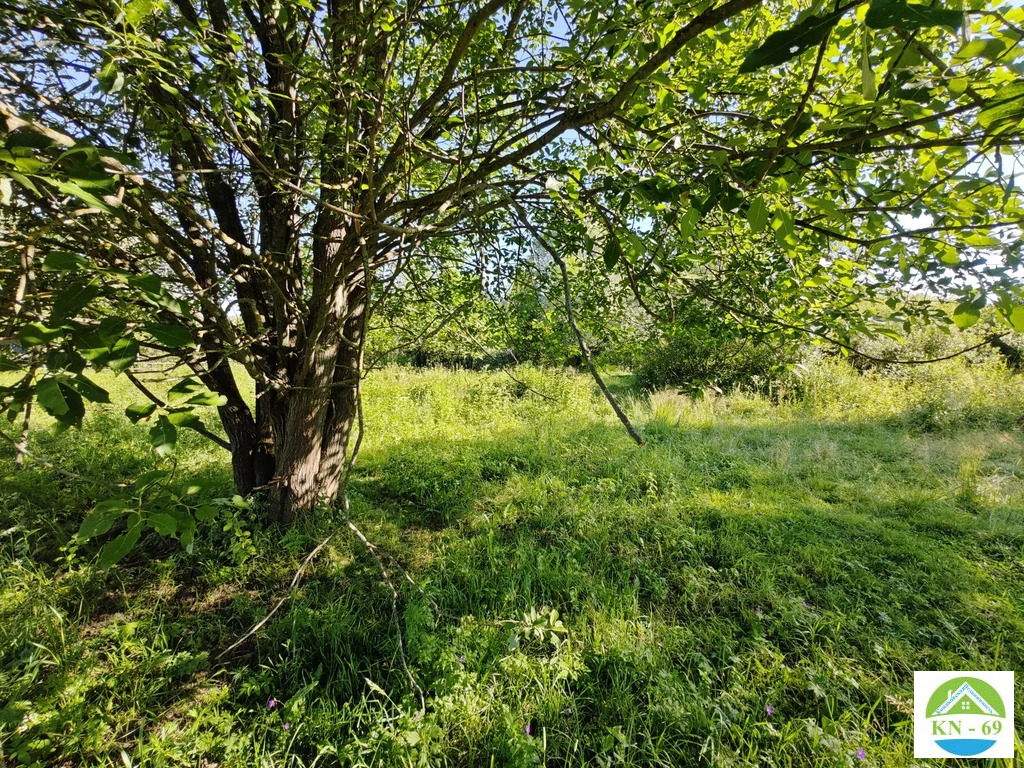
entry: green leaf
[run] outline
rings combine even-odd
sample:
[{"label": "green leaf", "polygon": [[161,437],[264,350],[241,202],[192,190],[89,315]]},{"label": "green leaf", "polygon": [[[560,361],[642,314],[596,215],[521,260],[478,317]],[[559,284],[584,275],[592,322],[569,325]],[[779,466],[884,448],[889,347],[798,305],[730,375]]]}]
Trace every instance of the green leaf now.
[{"label": "green leaf", "polygon": [[169,310],[179,315],[188,315],[188,305],[170,294],[163,286],[160,277],[156,275],[134,275],[127,278],[128,284],[141,290],[146,295],[146,299],[156,306]]},{"label": "green leaf", "polygon": [[102,513],[93,511],[83,520],[78,533],[78,538],[85,540],[104,534],[111,528],[113,523],[118,517],[117,513],[106,512]]},{"label": "green leaf", "polygon": [[760,197],[755,197],[751,201],[747,211],[747,219],[751,229],[754,232],[762,232],[765,228],[769,219],[769,210],[766,202]]},{"label": "green leaf", "polygon": [[99,165],[92,165],[78,164],[67,172],[71,180],[85,190],[94,191],[100,194],[109,194],[115,191],[116,183],[116,178],[107,172]]},{"label": "green leaf", "polygon": [[52,378],[44,378],[37,383],[35,389],[36,400],[49,414],[55,417],[62,416],[68,413],[70,409],[62,388],[57,380]]},{"label": "green leaf", "polygon": [[124,220],[124,212],[113,207],[101,199],[74,182],[70,181],[63,181],[61,182],[56,182],[55,186],[62,192],[77,198],[91,207]]},{"label": "green leaf", "polygon": [[955,248],[947,244],[942,244],[944,246],[939,254],[940,261],[944,264],[952,266],[956,266],[960,264],[961,260],[957,251]]},{"label": "green leaf", "polygon": [[32,322],[27,324],[20,329],[18,334],[19,340],[23,346],[27,347],[38,346],[48,343],[62,334],[61,328],[49,328],[39,323]]},{"label": "green leaf", "polygon": [[194,342],[190,331],[184,327],[179,325],[159,324],[149,324],[145,326],[146,331],[150,333],[158,343],[168,347],[176,348],[192,346]]},{"label": "green leaf", "polygon": [[150,442],[158,455],[165,458],[173,453],[177,438],[177,429],[165,415],[160,415],[156,424],[151,427],[149,434]]},{"label": "green leaf", "polygon": [[28,149],[43,150],[48,148],[54,144],[53,140],[45,135],[29,129],[24,129],[9,134],[3,145],[8,149],[26,148]]},{"label": "green leaf", "polygon": [[149,417],[157,409],[157,404],[150,402],[136,403],[129,406],[125,410],[125,414],[128,419],[134,423]]},{"label": "green leaf", "polygon": [[862,78],[862,95],[865,101],[876,101],[878,93],[874,70],[871,63],[870,56],[872,45],[872,38],[870,28],[865,27],[862,34],[861,70]]},{"label": "green leaf", "polygon": [[137,358],[139,349],[138,345],[134,338],[126,337],[118,340],[105,357],[104,362],[113,372],[118,373],[122,372],[134,364]]},{"label": "green leaf", "polygon": [[961,329],[969,328],[978,322],[980,318],[980,312],[973,302],[965,301],[957,305],[953,314],[953,320],[957,327]]},{"label": "green leaf", "polygon": [[0,372],[12,372],[21,371],[24,366],[15,361],[10,359],[4,355],[0,354]]},{"label": "green leaf", "polygon": [[51,313],[51,321],[59,319],[66,319],[71,318],[98,296],[100,291],[99,286],[94,283],[81,281],[76,281],[62,290],[55,296]]},{"label": "green leaf", "polygon": [[109,531],[114,521],[124,513],[128,508],[126,500],[121,498],[116,498],[103,501],[96,505],[83,521],[78,532],[78,538],[85,540],[104,534]]},{"label": "green leaf", "polygon": [[166,536],[175,534],[177,530],[177,522],[173,516],[167,513],[157,512],[159,513],[151,513],[148,517],[148,523],[158,534]]},{"label": "green leaf", "polygon": [[63,426],[69,426],[80,427],[85,413],[84,402],[80,394],[61,381],[53,378],[43,378],[35,387],[36,398],[40,405]]},{"label": "green leaf", "polygon": [[978,124],[987,129],[998,123],[1009,121],[1015,122],[1019,119],[1024,117],[1024,83],[1014,83],[1001,88],[998,93],[998,97],[994,99],[992,104],[980,112],[978,116]]},{"label": "green leaf", "polygon": [[1014,307],[1006,318],[1015,331],[1024,332],[1024,306],[1019,305]]},{"label": "green leaf", "polygon": [[170,476],[170,471],[159,469],[153,469],[142,473],[136,479],[134,486],[136,491],[144,491],[150,486]]},{"label": "green leaf", "polygon": [[190,532],[194,532],[196,528],[196,520],[192,515],[192,511],[184,508],[177,507],[168,509],[165,511],[174,518],[176,526],[176,535],[180,538],[184,535]]},{"label": "green leaf", "polygon": [[110,351],[109,344],[105,342],[93,333],[77,333],[74,337],[77,351],[81,354],[83,358],[92,363],[98,367],[102,367],[105,363],[106,358]]},{"label": "green leaf", "polygon": [[962,26],[964,19],[963,11],[944,8],[940,6],[906,2],[906,0],[872,0],[865,17],[865,22],[868,27],[878,29],[897,27],[907,30],[915,30],[923,27],[946,26],[955,30]]},{"label": "green leaf", "polygon": [[45,161],[33,156],[14,156],[14,164],[17,169],[26,173],[36,173],[44,169],[48,165]]},{"label": "green leaf", "polygon": [[776,239],[780,244],[788,249],[796,245],[795,228],[794,220],[791,214],[783,208],[780,208],[775,211],[775,215],[772,225],[775,232]]},{"label": "green leaf", "polygon": [[204,385],[197,379],[193,377],[189,377],[180,381],[170,388],[168,392],[168,398],[169,402],[186,401],[193,396],[208,391]]},{"label": "green leaf", "polygon": [[991,60],[998,59],[1006,50],[1009,44],[1005,41],[997,38],[978,38],[969,42],[953,56],[952,63],[959,63],[977,57],[983,57]]},{"label": "green leaf", "polygon": [[691,206],[679,220],[678,224],[681,241],[685,243],[691,239],[701,218],[701,212]]},{"label": "green leaf", "polygon": [[109,347],[122,337],[127,326],[127,322],[122,318],[114,316],[102,318],[96,330],[97,336]]},{"label": "green leaf", "polygon": [[64,427],[70,427],[81,428],[85,413],[85,406],[82,396],[77,392],[61,383],[61,390],[69,409],[67,413],[61,416],[56,418]]},{"label": "green leaf", "polygon": [[40,193],[35,184],[26,176],[20,173],[10,171],[11,178],[19,182],[19,184],[38,196]]},{"label": "green leaf", "polygon": [[74,379],[70,379],[67,384],[86,399],[91,402],[100,403],[110,403],[110,397],[108,391],[93,382],[82,374],[78,374]]},{"label": "green leaf", "polygon": [[138,540],[142,529],[142,521],[140,519],[129,526],[127,531],[106,544],[101,551],[99,558],[99,565],[100,569],[106,569],[121,560],[127,555]]},{"label": "green leaf", "polygon": [[825,39],[844,13],[840,11],[821,16],[808,16],[791,28],[774,33],[767,38],[762,45],[747,54],[740,68],[739,72],[751,72],[764,67],[782,64],[794,58],[808,48],[820,44]]},{"label": "green leaf", "polygon": [[201,522],[207,522],[215,518],[219,510],[215,506],[209,505],[203,505],[196,509],[195,514],[196,519]]},{"label": "green leaf", "polygon": [[146,293],[153,294],[159,294],[162,289],[162,282],[158,275],[147,274],[149,275],[135,275],[128,277],[127,282],[134,287],[136,287]]},{"label": "green leaf", "polygon": [[176,410],[168,413],[168,420],[176,427],[198,430],[204,429],[200,418],[190,409]]},{"label": "green leaf", "polygon": [[617,239],[610,233],[606,240],[603,251],[603,260],[606,268],[611,269],[615,267],[621,256],[621,248]]},{"label": "green leaf", "polygon": [[188,377],[174,385],[168,392],[168,399],[170,403],[182,402],[193,405],[200,405],[217,406],[222,405],[226,402],[226,398],[216,394],[207,389],[203,384],[193,377]]},{"label": "green leaf", "polygon": [[42,271],[46,272],[79,270],[89,265],[89,261],[80,255],[66,251],[56,250],[48,253],[45,257],[43,262]]}]

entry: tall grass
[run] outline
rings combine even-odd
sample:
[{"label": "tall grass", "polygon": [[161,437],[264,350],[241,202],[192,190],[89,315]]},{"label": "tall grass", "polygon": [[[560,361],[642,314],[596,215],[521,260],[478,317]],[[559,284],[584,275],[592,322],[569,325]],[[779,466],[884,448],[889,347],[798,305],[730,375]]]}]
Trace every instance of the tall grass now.
[{"label": "tall grass", "polygon": [[[398,616],[375,562],[329,509],[289,531],[264,530],[244,514],[205,525],[191,554],[154,535],[109,573],[91,567],[95,548],[75,545],[71,536],[92,502],[151,465],[144,430],[97,412],[82,431],[55,435],[41,418],[30,449],[81,480],[33,464],[15,475],[11,452],[0,454],[4,475],[0,497],[0,763],[50,765],[642,766],[912,765],[911,686],[914,669],[1024,669],[1024,482],[1021,471],[1024,382],[1000,368],[952,363],[915,370],[899,380],[857,373],[838,361],[819,361],[805,371],[801,397],[776,400],[739,392],[693,399],[671,391],[621,395],[649,442],[639,450],[621,430],[587,377],[526,367],[507,374],[385,369],[366,382],[368,435],[352,487],[353,519],[382,550],[401,590]],[[337,530],[292,601],[242,650],[218,662],[217,654],[267,613],[310,548]],[[198,473],[229,487],[227,460],[196,436],[179,448],[177,475],[183,483]],[[399,632],[427,707],[421,712],[398,653]]]}]

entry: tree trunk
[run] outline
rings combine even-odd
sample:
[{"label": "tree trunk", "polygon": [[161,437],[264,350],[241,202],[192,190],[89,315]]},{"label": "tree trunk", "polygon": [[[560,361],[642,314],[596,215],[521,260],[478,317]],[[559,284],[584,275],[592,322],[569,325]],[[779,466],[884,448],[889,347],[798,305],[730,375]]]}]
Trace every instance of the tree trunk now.
[{"label": "tree trunk", "polygon": [[348,456],[350,435],[358,415],[359,384],[362,373],[362,353],[363,317],[365,310],[364,296],[352,297],[356,302],[343,329],[343,343],[336,362],[330,395],[330,403],[325,421],[322,453],[318,473],[318,484],[324,503],[333,505],[337,502]]},{"label": "tree trunk", "polygon": [[269,485],[266,501],[271,518],[285,525],[314,510],[318,504],[331,505],[337,501],[345,469],[350,435],[357,416],[358,383],[362,372],[363,314],[365,310],[365,291],[361,282],[341,289],[325,312],[329,318],[321,333],[313,334],[294,354],[300,362],[291,378],[292,384],[286,393],[275,395],[273,419],[280,425],[274,429],[274,475]]},{"label": "tree trunk", "polygon": [[207,357],[208,369],[195,368],[204,384],[212,390],[225,397],[228,402],[218,407],[218,413],[230,444],[233,476],[237,492],[245,497],[252,494],[256,489],[269,483],[273,476],[273,463],[268,444],[261,440],[252,412],[239,391],[233,375],[226,359],[210,353]]},{"label": "tree trunk", "polygon": [[[328,406],[327,393],[323,386],[304,383],[302,389],[295,390],[287,399],[288,405],[285,426],[285,439],[283,445],[277,446],[275,475],[272,481],[268,500],[271,516],[279,522],[287,524],[292,522],[300,515],[313,509],[318,500],[318,477],[323,435],[323,426]],[[311,380],[308,376],[299,380],[306,383]],[[323,354],[317,354],[315,358],[321,358]]]},{"label": "tree trunk", "polygon": [[30,434],[33,400],[29,399],[25,405],[22,427],[19,440],[16,447],[15,464],[15,471],[20,470],[24,464],[24,459],[28,449],[29,438]]}]

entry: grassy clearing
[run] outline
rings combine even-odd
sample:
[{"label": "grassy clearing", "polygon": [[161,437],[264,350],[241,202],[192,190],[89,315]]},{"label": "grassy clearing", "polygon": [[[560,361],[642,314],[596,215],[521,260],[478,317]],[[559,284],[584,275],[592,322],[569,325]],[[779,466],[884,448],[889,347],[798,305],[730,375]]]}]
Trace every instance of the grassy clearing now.
[{"label": "grassy clearing", "polygon": [[[14,475],[9,447],[0,457],[0,763],[52,765],[238,766],[315,765],[821,765],[912,765],[911,690],[913,669],[1014,669],[1024,677],[1024,439],[1015,422],[1024,412],[1024,382],[1000,370],[949,365],[916,370],[903,382],[857,376],[841,365],[818,365],[809,372],[803,398],[779,405],[742,393],[696,401],[671,393],[627,397],[627,406],[650,440],[647,449],[633,447],[585,377],[526,369],[516,375],[556,400],[548,401],[500,373],[380,371],[367,382],[369,432],[353,487],[353,517],[368,535],[405,566],[441,611],[406,584],[397,618],[375,564],[351,537],[340,533],[313,566],[297,595],[250,644],[222,664],[214,657],[270,609],[306,552],[341,522],[331,511],[288,532],[256,530],[242,513],[206,524],[191,555],[154,536],[108,574],[88,567],[96,549],[71,546],[71,535],[92,503],[151,464],[144,430],[107,415],[92,416],[83,431],[53,436],[40,419],[32,450],[87,479],[73,480],[36,466]],[[231,492],[226,459],[192,435],[178,450],[180,481],[204,474]],[[420,717],[396,651],[400,626],[414,674],[426,693],[426,713]],[[1024,721],[1024,696],[1017,692],[1017,723]],[[115,385],[115,398],[135,399]]]}]

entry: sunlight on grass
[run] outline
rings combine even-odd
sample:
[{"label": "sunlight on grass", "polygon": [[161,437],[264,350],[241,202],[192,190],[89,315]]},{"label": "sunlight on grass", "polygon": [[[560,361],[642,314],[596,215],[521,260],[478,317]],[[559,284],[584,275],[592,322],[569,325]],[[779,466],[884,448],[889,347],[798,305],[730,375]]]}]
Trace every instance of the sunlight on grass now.
[{"label": "sunlight on grass", "polygon": [[[135,398],[117,380],[104,381],[119,405],[90,417],[84,430],[56,435],[40,417],[31,450],[86,479],[77,482],[32,464],[15,475],[11,449],[0,455],[5,477],[0,490],[0,686],[0,763],[111,765],[179,765],[883,765],[911,765],[910,699],[913,669],[1024,669],[1024,482],[1021,471],[1024,383],[1003,371],[950,365],[922,371],[902,382],[861,376],[836,363],[811,370],[801,396],[781,403],[742,393],[693,399],[671,392],[626,395],[625,403],[650,443],[636,449],[585,376],[526,368],[515,372],[527,387],[502,374],[385,369],[367,382],[367,439],[352,486],[353,516],[370,538],[402,563],[440,610],[437,616],[417,589],[405,584],[398,618],[413,671],[428,697],[420,718],[399,659],[390,601],[376,565],[350,536],[339,534],[312,567],[298,594],[252,642],[220,664],[215,656],[269,610],[305,554],[342,521],[330,510],[285,533],[247,524],[253,547],[238,547],[237,531],[206,523],[191,554],[153,535],[109,574],[88,568],[98,545],[69,546],[84,514],[107,491],[153,465],[143,426],[132,427],[114,413]],[[231,494],[227,457],[193,434],[179,446],[177,478],[204,474]]]}]

